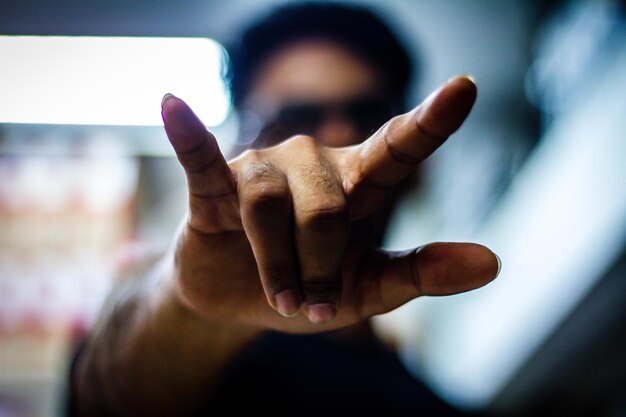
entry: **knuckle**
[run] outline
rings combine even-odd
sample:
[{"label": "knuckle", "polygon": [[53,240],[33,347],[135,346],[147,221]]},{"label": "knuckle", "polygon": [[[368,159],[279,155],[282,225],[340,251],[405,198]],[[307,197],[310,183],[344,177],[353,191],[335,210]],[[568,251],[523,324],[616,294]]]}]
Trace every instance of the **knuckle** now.
[{"label": "knuckle", "polygon": [[247,162],[252,161],[256,161],[259,159],[258,156],[259,150],[251,148],[248,148],[240,153],[235,159],[244,163],[247,161]]},{"label": "knuckle", "polygon": [[299,166],[299,173],[305,180],[316,188],[320,188],[330,190],[337,188],[337,182],[326,167],[319,163],[307,163]]},{"label": "knuckle", "polygon": [[254,210],[278,210],[283,208],[290,202],[290,198],[285,179],[281,172],[270,161],[257,161],[246,165],[243,171],[243,176],[242,203],[246,206]]},{"label": "knuckle", "polygon": [[255,184],[261,182],[275,181],[281,177],[280,172],[276,166],[270,161],[254,161],[245,165],[243,172],[243,179],[245,184],[248,185]]},{"label": "knuckle", "polygon": [[367,152],[371,151],[371,147],[376,146],[380,142],[389,144],[393,140],[396,133],[402,124],[403,125],[406,121],[404,115],[397,115],[390,119],[378,129],[378,130],[373,136],[374,140],[366,142],[367,146],[366,147]]},{"label": "knuckle", "polygon": [[296,151],[299,155],[315,153],[317,148],[319,144],[313,137],[306,135],[296,135],[289,138],[283,142],[278,146],[281,153],[291,154]]},{"label": "knuckle", "polygon": [[211,151],[211,150],[207,143],[204,143],[190,153],[182,154],[178,154],[177,157],[187,173],[192,174],[199,174],[205,172],[213,166],[217,157],[217,153]]},{"label": "knuckle", "polygon": [[376,139],[380,140],[380,138],[388,137],[395,129],[400,121],[402,116],[395,116],[385,122],[372,136],[374,140],[370,140],[364,143],[365,146],[370,145],[368,146],[373,146],[377,141]]},{"label": "knuckle", "polygon": [[268,183],[269,184],[258,184],[251,189],[246,193],[246,197],[243,203],[246,207],[253,211],[276,212],[282,212],[290,204],[290,197],[284,188],[274,186]]},{"label": "knuckle", "polygon": [[308,135],[296,135],[292,137],[286,142],[290,145],[297,147],[310,147],[316,145],[316,142],[314,138]]},{"label": "knuckle", "polygon": [[345,203],[335,204],[314,205],[305,209],[300,212],[299,221],[298,223],[303,227],[307,229],[323,232],[336,230],[340,226],[347,224],[348,220],[348,210]]},{"label": "knuckle", "polygon": [[388,135],[403,126],[406,125],[407,121],[411,121],[411,117],[407,118],[406,114],[400,114],[402,115],[397,115],[388,120],[381,128],[381,131]]}]

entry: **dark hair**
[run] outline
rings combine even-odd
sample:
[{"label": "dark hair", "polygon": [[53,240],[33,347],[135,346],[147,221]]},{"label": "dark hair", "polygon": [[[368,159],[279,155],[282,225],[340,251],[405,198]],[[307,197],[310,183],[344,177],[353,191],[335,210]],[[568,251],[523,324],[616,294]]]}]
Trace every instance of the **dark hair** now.
[{"label": "dark hair", "polygon": [[389,29],[374,13],[360,6],[350,6],[333,3],[303,2],[278,7],[245,29],[236,44],[231,45],[228,49],[230,64],[227,78],[230,84],[233,104],[235,108],[240,109],[247,94],[253,75],[270,55],[289,43],[310,38],[324,38],[343,46],[370,65],[381,75],[390,98],[397,103],[399,107],[404,107],[404,98],[411,79],[413,69],[410,57],[395,35]]}]

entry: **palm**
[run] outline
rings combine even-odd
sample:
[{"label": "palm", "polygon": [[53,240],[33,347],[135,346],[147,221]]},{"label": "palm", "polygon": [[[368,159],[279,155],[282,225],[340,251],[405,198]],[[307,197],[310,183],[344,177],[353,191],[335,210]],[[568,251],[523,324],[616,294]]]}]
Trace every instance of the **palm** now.
[{"label": "palm", "polygon": [[[200,300],[202,315],[211,318],[221,318],[225,317],[278,330],[293,332],[310,332],[333,329],[343,327],[385,310],[380,304],[380,298],[375,271],[359,271],[365,259],[371,256],[370,249],[362,245],[346,258],[342,276],[342,290],[337,317],[323,327],[312,323],[303,315],[293,318],[287,318],[280,315],[269,306],[259,276],[258,267],[246,235],[243,231],[224,234],[204,234],[189,228],[186,233],[187,245],[196,253],[205,254],[193,262],[198,272],[194,274],[187,274],[189,288]],[[354,233],[360,236],[367,233],[368,225],[361,221]],[[221,267],[219,272],[211,266],[221,261],[237,259],[237,262],[225,262],[226,267]]]}]

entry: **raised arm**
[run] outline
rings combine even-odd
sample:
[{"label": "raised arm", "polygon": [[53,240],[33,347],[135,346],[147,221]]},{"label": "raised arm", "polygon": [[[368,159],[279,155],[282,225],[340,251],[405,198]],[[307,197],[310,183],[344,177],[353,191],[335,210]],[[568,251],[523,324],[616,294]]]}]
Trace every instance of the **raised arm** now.
[{"label": "raised arm", "polygon": [[342,328],[391,310],[420,295],[445,295],[471,290],[490,282],[499,272],[499,259],[488,249],[478,244],[435,243],[404,252],[386,252],[371,246],[371,226],[389,191],[461,125],[473,105],[477,93],[472,81],[461,76],[447,83],[411,112],[393,118],[362,144],[344,148],[326,148],[307,136],[297,136],[269,149],[249,151],[227,164],[215,140],[183,101],[170,95],[163,100],[163,114],[166,132],[186,173],[189,190],[190,212],[173,249],[151,273],[114,293],[87,345],[77,370],[77,392],[83,415],[97,415],[97,409],[111,409],[106,415],[184,415],[193,413],[219,378],[219,373],[237,350],[265,329],[293,332],[316,332]]}]

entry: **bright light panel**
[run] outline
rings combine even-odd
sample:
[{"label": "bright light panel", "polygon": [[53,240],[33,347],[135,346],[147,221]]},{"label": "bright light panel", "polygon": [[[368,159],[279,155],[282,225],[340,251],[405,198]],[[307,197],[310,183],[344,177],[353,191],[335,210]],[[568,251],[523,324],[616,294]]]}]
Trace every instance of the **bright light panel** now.
[{"label": "bright light panel", "polygon": [[22,36],[0,36],[0,54],[2,61],[0,68],[0,123],[115,125],[153,126],[162,124],[160,105],[162,96],[168,92],[184,99],[207,125],[214,126],[224,121],[228,112],[228,96],[221,77],[223,51],[220,45],[213,40],[201,38],[52,37]]}]

